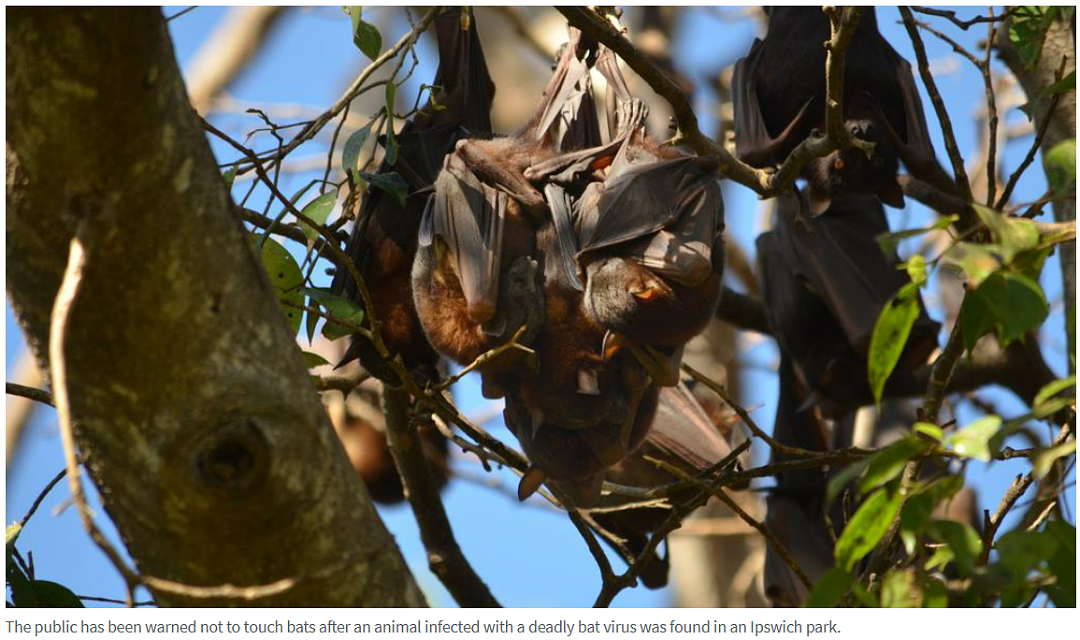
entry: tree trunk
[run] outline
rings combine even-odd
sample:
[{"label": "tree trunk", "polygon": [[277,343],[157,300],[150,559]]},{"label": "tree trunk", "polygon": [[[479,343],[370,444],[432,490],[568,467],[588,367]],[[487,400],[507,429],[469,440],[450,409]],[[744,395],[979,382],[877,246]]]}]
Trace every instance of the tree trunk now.
[{"label": "tree trunk", "polygon": [[[1073,20],[1065,20],[1059,15],[1047,29],[1041,54],[1034,67],[1028,69],[1009,37],[1009,21],[998,32],[996,44],[1000,57],[1017,77],[1030,102],[1037,100],[1044,90],[1057,81],[1060,68],[1062,78],[1076,70],[1075,24]],[[1041,144],[1043,156],[1059,142],[1076,139],[1076,91],[1070,90],[1061,93],[1054,113],[1048,113],[1052,101],[1049,97],[1041,99],[1034,115],[1035,130],[1039,131],[1046,119],[1051,118]],[[1070,242],[1057,246],[1061,262],[1064,296],[1066,307],[1066,328],[1069,336],[1068,353],[1074,353],[1072,325],[1075,321],[1075,307],[1076,243]],[[1053,203],[1054,218],[1059,222],[1075,220],[1076,214],[1075,192],[1069,197],[1055,199]],[[1070,358],[1070,371],[1074,368]]]},{"label": "tree trunk", "polygon": [[[7,256],[9,294],[22,328],[42,364],[46,364],[51,312],[76,233],[86,250],[85,270],[66,333],[65,358],[77,442],[85,464],[140,573],[191,585],[258,585],[296,577],[298,586],[253,604],[279,606],[420,606],[424,601],[400,554],[350,467],[314,391],[270,285],[238,219],[186,95],[164,20],[158,9],[66,9],[11,8],[7,13]],[[159,604],[217,606],[237,602],[219,598],[201,599],[158,590]]]}]

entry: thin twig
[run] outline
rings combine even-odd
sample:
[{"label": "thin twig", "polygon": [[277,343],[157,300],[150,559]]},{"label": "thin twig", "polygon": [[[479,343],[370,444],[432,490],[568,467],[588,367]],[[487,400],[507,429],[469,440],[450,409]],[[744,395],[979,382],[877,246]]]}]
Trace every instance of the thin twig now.
[{"label": "thin twig", "polygon": [[134,591],[140,581],[121,556],[96,525],[93,515],[87,503],[81,479],[74,435],[67,377],[67,364],[65,354],[65,346],[70,315],[80,291],[86,260],[86,250],[78,232],[70,243],[68,259],[52,311],[49,341],[49,355],[52,378],[52,386],[65,462],[65,472],[68,478],[72,499],[83,525],[94,543],[105,555],[124,579],[127,595],[126,603],[129,607],[134,605]]},{"label": "thin twig", "polygon": [[6,382],[6,394],[23,397],[50,406],[54,406],[53,395],[45,390],[27,386],[18,383]]},{"label": "thin twig", "polygon": [[[995,205],[994,209],[1001,210],[1007,204],[1019,179],[1032,163],[1041,146],[1043,139],[1047,132],[1052,119],[1052,115],[1056,109],[1063,93],[1054,93],[1049,107],[1025,158],[1009,178],[1005,188]],[[1055,82],[1060,81],[1064,71],[1068,56],[1063,56]]]},{"label": "thin twig", "polygon": [[[333,118],[344,109],[358,95],[368,88],[363,85],[377,70],[407,47],[412,47],[441,9],[441,7],[432,7],[411,30],[364,68],[350,86],[330,108],[317,117],[286,144],[277,157],[270,160],[271,167],[303,143],[312,138]],[[238,175],[257,167],[253,162],[251,166],[238,168]]]},{"label": "thin twig", "polygon": [[968,20],[962,20],[958,18],[955,11],[938,9],[918,6],[912,6],[911,10],[922,14],[945,18],[961,29],[965,31],[975,24],[1002,22],[1012,15],[1017,9],[1017,7],[1010,8],[999,16],[994,16],[992,12],[990,16],[977,16]]},{"label": "thin twig", "polygon": [[937,114],[944,138],[946,147],[953,169],[955,180],[960,191],[960,196],[966,201],[971,201],[971,193],[970,184],[956,140],[951,121],[932,74],[930,71],[924,44],[916,26],[914,18],[910,9],[906,7],[899,7],[904,24],[912,43],[916,56],[919,73]]},{"label": "thin twig", "polygon": [[51,491],[67,474],[67,468],[65,467],[51,480],[38,495],[25,515],[19,522],[19,527],[25,527],[28,522],[37,510],[43,501]]},{"label": "thin twig", "polygon": [[[794,181],[811,159],[824,156],[836,150],[838,142],[829,136],[810,136],[799,144],[776,172],[756,169],[736,158],[722,146],[701,132],[695,112],[687,95],[653,63],[650,57],[637,50],[631,42],[609,22],[589,8],[560,6],[555,8],[585,35],[605,45],[615,53],[657,93],[670,104],[679,130],[670,143],[674,145],[686,145],[699,155],[713,157],[717,162],[717,170],[726,177],[747,187],[763,197],[774,197],[791,191]],[[851,13],[846,12],[838,34],[833,40],[838,43],[850,38],[848,32],[853,31]],[[837,61],[843,49],[838,44],[833,46]]]},{"label": "thin twig", "polygon": [[522,325],[507,342],[480,355],[455,375],[434,386],[434,391],[441,391],[453,385],[470,372],[498,357],[509,350],[516,349],[528,354],[535,355],[534,350],[517,342],[529,327]]},{"label": "thin twig", "polygon": [[759,532],[769,543],[777,554],[807,588],[811,589],[813,585],[807,574],[795,560],[782,542],[773,534],[769,528],[751,516],[736,503],[721,487],[715,486],[687,474],[680,469],[659,459],[645,458],[650,462],[702,490],[716,497],[727,506],[747,524]]}]

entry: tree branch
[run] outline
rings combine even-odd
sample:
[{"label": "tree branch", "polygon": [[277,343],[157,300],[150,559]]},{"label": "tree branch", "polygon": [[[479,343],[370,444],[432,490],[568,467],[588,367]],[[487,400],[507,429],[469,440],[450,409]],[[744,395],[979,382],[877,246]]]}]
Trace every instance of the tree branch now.
[{"label": "tree branch", "polygon": [[403,485],[405,494],[419,527],[422,541],[426,549],[430,569],[441,581],[461,607],[491,608],[500,606],[482,580],[475,572],[457,544],[439,492],[422,449],[417,431],[409,416],[409,396],[405,391],[383,385],[383,395],[387,440]]}]

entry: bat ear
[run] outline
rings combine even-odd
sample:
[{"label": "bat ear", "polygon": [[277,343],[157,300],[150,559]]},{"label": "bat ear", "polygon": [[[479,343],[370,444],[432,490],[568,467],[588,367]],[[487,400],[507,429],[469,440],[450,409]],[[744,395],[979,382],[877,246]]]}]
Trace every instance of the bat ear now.
[{"label": "bat ear", "polygon": [[895,208],[903,208],[905,203],[902,189],[896,180],[892,179],[880,187],[877,192],[878,197],[883,203]]},{"label": "bat ear", "polygon": [[547,478],[546,474],[536,466],[530,466],[519,482],[517,493],[518,500],[523,502],[536,492]]}]

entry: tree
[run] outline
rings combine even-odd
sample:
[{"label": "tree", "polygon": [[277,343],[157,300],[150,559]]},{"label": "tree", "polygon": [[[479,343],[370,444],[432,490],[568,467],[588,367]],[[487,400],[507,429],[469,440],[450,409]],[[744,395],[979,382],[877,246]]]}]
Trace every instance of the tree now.
[{"label": "tree", "polygon": [[[333,336],[355,328],[379,309],[360,308],[309,287],[316,263],[355,271],[342,250],[338,231],[348,218],[326,221],[339,196],[350,206],[368,189],[396,189],[354,172],[339,182],[315,179],[322,196],[282,193],[277,176],[287,157],[340,117],[328,153],[336,161],[338,138],[358,95],[385,84],[387,106],[345,142],[340,167],[359,169],[359,156],[366,143],[375,159],[378,132],[392,132],[396,92],[416,44],[435,15],[430,9],[396,42],[385,48],[380,31],[350,7],[356,45],[372,60],[337,102],[295,132],[259,114],[281,145],[269,153],[257,154],[194,113],[174,57],[165,21],[157,10],[9,10],[8,28],[8,291],[18,319],[51,384],[66,449],[68,482],[88,532],[114,564],[130,588],[148,587],[159,605],[248,603],[273,606],[416,606],[424,603],[410,571],[343,454],[294,340],[305,312],[310,333],[323,319]],[[1054,510],[1076,458],[1073,378],[1055,381],[1042,359],[1035,333],[1047,315],[989,303],[993,285],[1006,295],[1028,294],[1021,306],[1046,304],[1031,267],[1060,245],[1070,355],[1074,351],[1075,51],[1072,11],[1022,8],[965,22],[946,12],[921,12],[963,30],[985,24],[998,52],[1020,80],[1035,116],[1031,159],[995,186],[1001,154],[985,153],[983,198],[948,125],[943,133],[957,180],[971,196],[958,201],[912,180],[906,193],[945,214],[958,214],[976,235],[945,239],[946,253],[972,284],[940,356],[914,376],[892,379],[885,397],[924,397],[919,422],[896,445],[817,452],[784,449],[803,467],[841,467],[857,507],[835,546],[836,567],[817,580],[810,602],[864,604],[1022,604],[1045,592],[1058,606],[1075,602],[1075,530]],[[455,542],[409,420],[411,403],[434,415],[454,445],[501,465],[525,471],[526,460],[469,420],[438,389],[424,388],[384,351],[401,389],[387,388],[382,403],[392,447],[433,568],[461,605],[496,603]],[[701,129],[686,91],[670,79],[662,55],[626,38],[591,9],[560,8],[569,23],[610,48],[671,107],[678,129],[675,141],[696,153],[719,158],[719,174],[768,198],[790,189],[799,164],[842,143],[832,131],[802,147],[775,173],[742,164]],[[939,521],[929,515],[962,486],[950,477],[930,483],[919,479],[917,470],[926,461],[1027,457],[1033,465],[987,517],[982,529]],[[939,414],[946,396],[1003,383],[1026,401],[1029,415],[1004,421],[994,412],[953,432]],[[618,575],[596,538],[603,533],[584,512],[569,513],[599,565],[604,584],[598,602],[606,605],[645,568],[631,556],[629,571]],[[264,213],[234,203],[207,143],[207,134],[225,141],[235,158],[223,178],[236,194],[236,175],[253,174],[268,203]],[[1010,203],[1010,193],[1041,146],[1051,190],[1042,201],[1024,209]],[[83,498],[79,464],[90,474],[134,566],[100,532]],[[767,334],[759,302],[751,295],[728,292],[719,314],[729,324]],[[919,32],[948,37],[906,11],[901,12],[939,119],[943,113]],[[9,549],[9,583],[19,604],[48,602],[51,587],[36,585]],[[1023,451],[1004,446],[1004,438],[1034,420],[1056,425],[1052,441],[1039,440]],[[713,495],[723,500],[738,473],[681,481],[696,492],[693,506]],[[783,450],[722,387],[703,377],[752,431],[752,439]],[[1037,498],[1019,527],[999,536],[1005,517],[1032,484]],[[349,393],[363,377],[323,375],[315,383]],[[307,275],[272,236],[308,249]],[[984,59],[966,52],[994,94],[989,51]],[[857,23],[858,11],[836,12],[837,35]],[[1056,223],[1028,222],[1052,201]],[[770,536],[758,517],[730,503],[748,524]],[[745,478],[768,476],[779,467],[768,465],[742,471]],[[988,140],[996,140],[997,113],[987,112]],[[681,508],[661,529],[662,534],[681,525]],[[925,569],[950,566],[947,580]],[[293,221],[272,220],[272,207]]]}]

